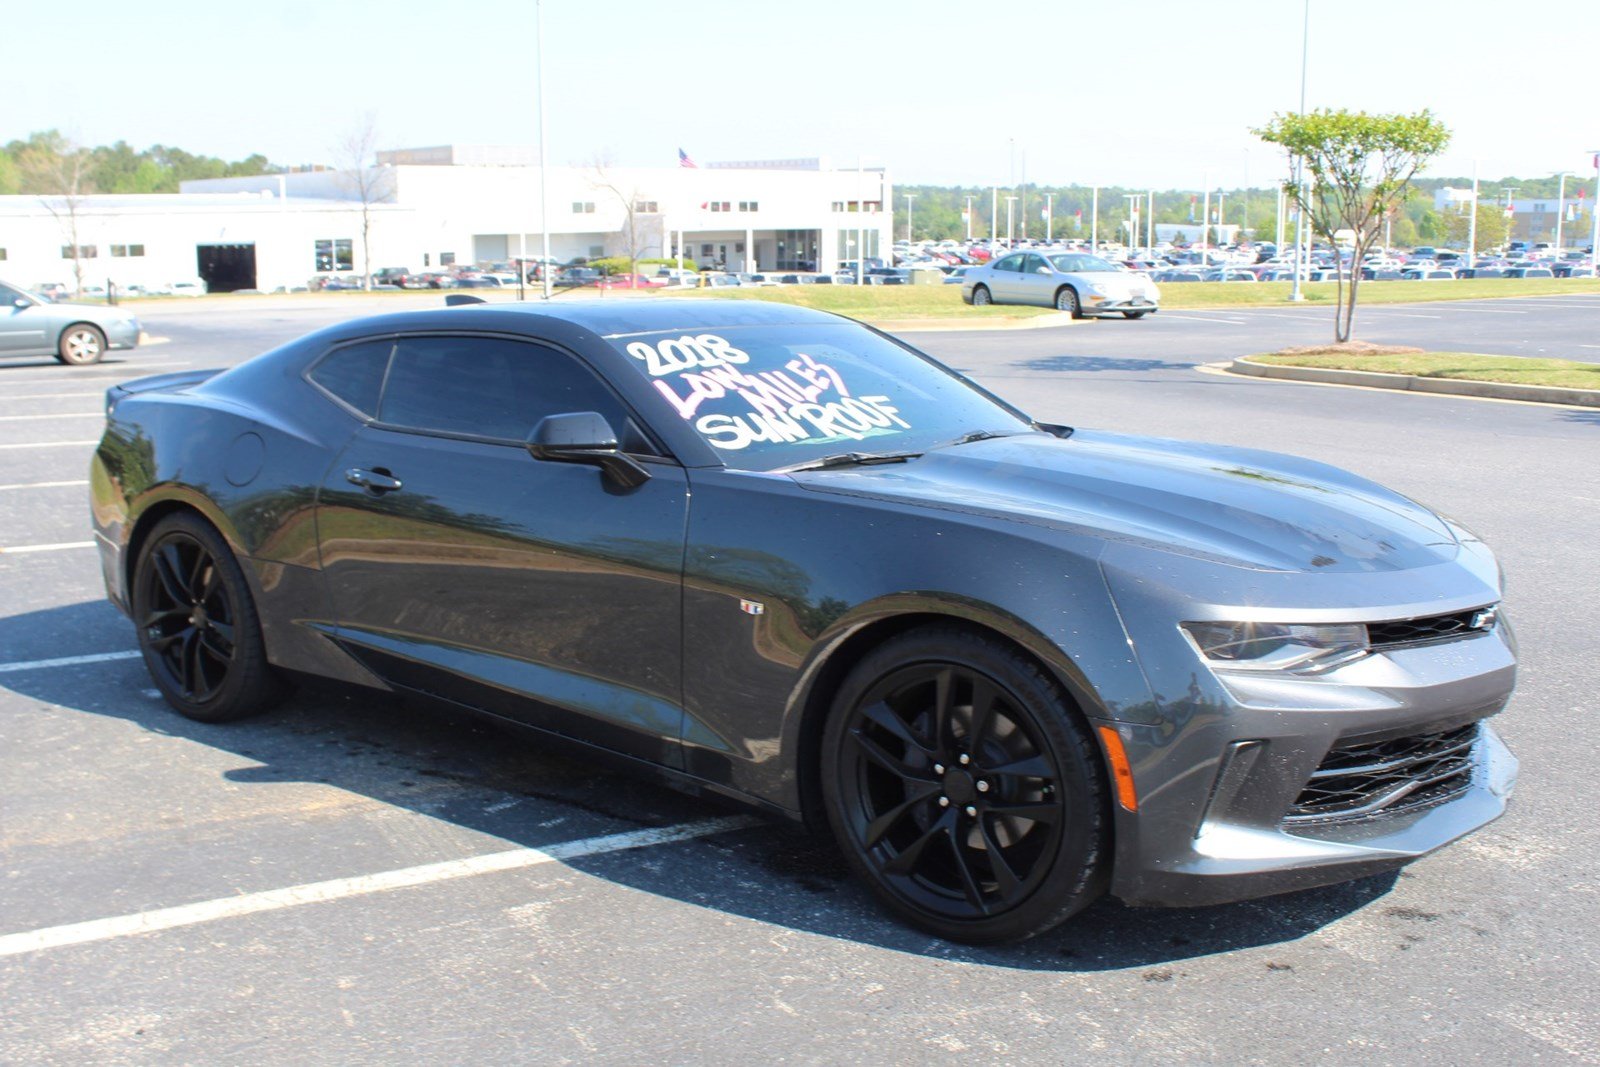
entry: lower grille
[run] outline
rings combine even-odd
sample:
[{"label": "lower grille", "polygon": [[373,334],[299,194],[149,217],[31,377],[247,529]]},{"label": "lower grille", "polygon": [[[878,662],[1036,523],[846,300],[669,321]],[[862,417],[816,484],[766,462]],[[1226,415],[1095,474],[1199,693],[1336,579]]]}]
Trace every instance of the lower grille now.
[{"label": "lower grille", "polygon": [[1335,747],[1322,762],[1284,819],[1286,824],[1351,820],[1412,811],[1449,800],[1470,788],[1473,768],[1472,748],[1479,735],[1478,722],[1464,727],[1381,742]]}]

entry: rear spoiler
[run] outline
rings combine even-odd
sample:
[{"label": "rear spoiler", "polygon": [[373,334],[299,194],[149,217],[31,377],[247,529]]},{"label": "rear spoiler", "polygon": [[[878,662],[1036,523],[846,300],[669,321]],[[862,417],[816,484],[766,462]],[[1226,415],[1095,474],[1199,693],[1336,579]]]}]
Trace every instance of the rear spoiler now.
[{"label": "rear spoiler", "polygon": [[105,395],[105,410],[108,416],[116,403],[128,396],[145,392],[176,391],[200,384],[221,373],[224,367],[205,370],[182,371],[146,377],[123,382],[109,387]]}]

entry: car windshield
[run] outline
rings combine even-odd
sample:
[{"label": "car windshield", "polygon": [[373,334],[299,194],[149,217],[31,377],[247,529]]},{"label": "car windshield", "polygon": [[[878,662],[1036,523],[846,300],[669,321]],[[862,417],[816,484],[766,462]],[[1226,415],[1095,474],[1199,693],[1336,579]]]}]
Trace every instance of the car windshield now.
[{"label": "car windshield", "polygon": [[685,419],[732,469],[764,471],[804,464],[846,451],[864,454],[920,452],[977,433],[1004,435],[1027,432],[1034,427],[1024,418],[952,372],[860,326],[848,322],[725,327],[697,334],[680,330],[609,338],[664,399],[671,416]]},{"label": "car windshield", "polygon": [[1071,273],[1114,272],[1118,269],[1109,262],[1096,256],[1084,254],[1062,254],[1050,257],[1050,261],[1058,271]]}]

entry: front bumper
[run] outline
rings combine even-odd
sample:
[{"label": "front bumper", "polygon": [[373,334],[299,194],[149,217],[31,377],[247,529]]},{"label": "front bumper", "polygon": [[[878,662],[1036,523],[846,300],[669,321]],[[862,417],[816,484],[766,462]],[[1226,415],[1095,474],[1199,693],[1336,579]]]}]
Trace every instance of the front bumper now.
[{"label": "front bumper", "polygon": [[145,340],[145,335],[140,324],[136,319],[108,324],[103,328],[107,339],[108,347],[112,349],[135,349]]},{"label": "front bumper", "polygon": [[1159,310],[1158,301],[1142,297],[1109,297],[1103,299],[1089,295],[1082,300],[1081,309],[1083,314],[1090,315],[1105,313],[1131,311],[1155,312]]}]

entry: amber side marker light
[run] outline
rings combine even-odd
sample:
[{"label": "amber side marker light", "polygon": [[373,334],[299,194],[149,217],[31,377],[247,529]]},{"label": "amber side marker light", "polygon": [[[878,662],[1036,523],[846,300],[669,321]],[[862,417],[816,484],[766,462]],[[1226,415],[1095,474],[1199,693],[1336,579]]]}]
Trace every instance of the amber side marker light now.
[{"label": "amber side marker light", "polygon": [[1120,736],[1114,727],[1102,725],[1098,729],[1108,758],[1117,790],[1118,800],[1122,807],[1130,812],[1137,811],[1137,800],[1132,773]]}]

